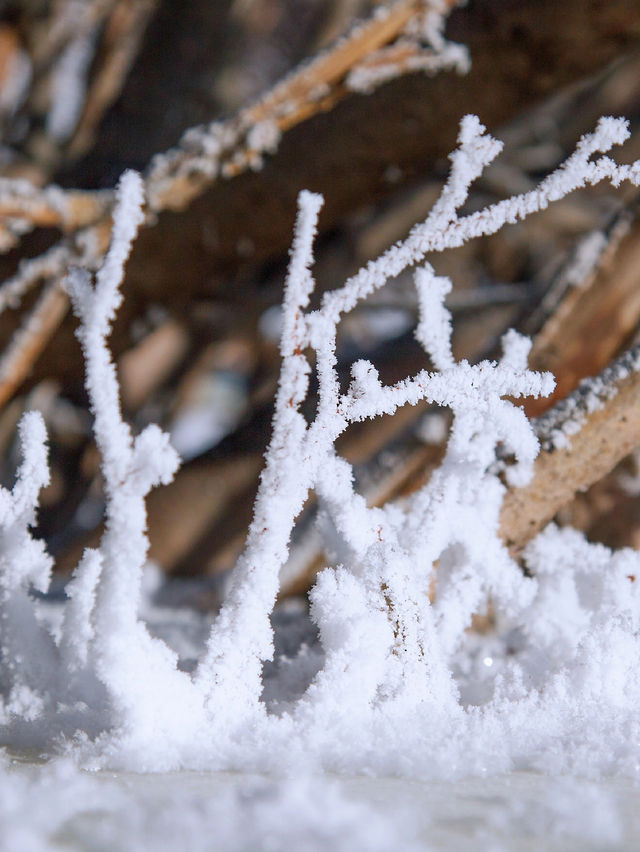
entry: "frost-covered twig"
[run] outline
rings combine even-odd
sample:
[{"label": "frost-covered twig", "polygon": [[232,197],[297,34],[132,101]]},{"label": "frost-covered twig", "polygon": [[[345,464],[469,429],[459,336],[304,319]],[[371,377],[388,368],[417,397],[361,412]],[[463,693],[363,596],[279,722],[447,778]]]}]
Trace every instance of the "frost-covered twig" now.
[{"label": "frost-covered twig", "polygon": [[461,74],[467,73],[470,67],[470,57],[465,46],[446,41],[444,34],[446,18],[450,10],[448,0],[426,0],[423,10],[409,20],[400,38],[394,44],[369,54],[348,73],[345,85],[354,91],[368,93],[378,86],[402,75],[421,71],[432,75],[444,70],[454,70]]},{"label": "frost-covered twig", "polygon": [[[535,375],[525,368],[530,344],[513,333],[504,337],[504,356],[500,364],[455,364],[450,349],[450,319],[441,304],[450,284],[435,277],[429,266],[415,274],[422,316],[417,335],[439,372],[423,372],[384,388],[373,365],[363,360],[353,365],[350,388],[341,394],[335,366],[336,330],[340,317],[406,267],[422,260],[427,252],[453,247],[532,213],[578,187],[604,179],[640,181],[640,164],[621,166],[604,157],[592,162],[592,154],[605,152],[629,136],[625,121],[602,118],[595,132],[582,138],[573,155],[535,190],[461,218],[457,213],[472,183],[499,152],[501,144],[488,135],[474,115],[463,120],[448,182],[427,220],[414,228],[408,238],[369,264],[341,288],[325,294],[320,309],[304,314],[310,291],[311,243],[319,208],[317,195],[302,194],[285,300],[282,373],[271,443],[246,549],[200,669],[220,715],[225,712],[220,702],[228,691],[234,693],[236,713],[259,712],[261,662],[272,655],[271,631],[268,619],[278,588],[277,574],[286,557],[290,529],[312,486],[316,488],[340,543],[336,555],[349,558],[349,577],[358,576],[362,565],[378,565],[362,580],[349,579],[341,567],[321,578],[313,599],[317,619],[327,644],[332,645],[326,624],[333,621],[326,602],[335,607],[336,582],[363,584],[362,592],[372,597],[368,605],[386,612],[385,598],[390,600],[391,614],[386,641],[378,636],[379,676],[385,681],[383,657],[395,644],[394,635],[414,635],[414,663],[424,652],[426,636],[435,629],[429,613],[407,610],[402,602],[412,587],[411,599],[425,595],[434,562],[439,559],[441,640],[451,651],[485,594],[505,598],[521,594],[497,535],[502,486],[486,474],[499,441],[517,456],[521,466],[508,472],[512,482],[524,482],[539,448],[522,412],[501,397],[548,394],[553,387],[550,376]],[[393,412],[401,405],[425,399],[453,409],[454,422],[444,463],[425,488],[412,499],[405,518],[367,507],[353,491],[351,466],[335,456],[334,442],[351,422]],[[306,394],[309,365],[303,351],[310,348],[315,352],[320,402],[315,420],[308,425],[298,409]],[[479,567],[478,541],[486,564],[488,547],[492,548],[491,569],[483,579],[482,572],[460,608],[449,605],[461,592],[455,578],[468,571],[468,560]],[[465,555],[444,568],[442,556],[456,543]],[[362,638],[351,637],[332,649],[338,658]],[[478,537],[478,501],[482,493],[481,525],[494,531],[491,537]],[[417,578],[406,568],[412,561],[423,569]],[[427,547],[424,540],[425,527],[432,533]],[[372,694],[362,687],[361,700]],[[444,615],[456,610],[456,620]]]},{"label": "frost-covered twig", "polygon": [[29,224],[29,228],[40,227],[56,227],[66,232],[74,231],[94,223],[103,217],[112,204],[112,191],[66,191],[54,185],[41,189],[26,180],[15,180],[0,178],[0,219],[18,219]]},{"label": "frost-covered twig", "polygon": [[[57,734],[46,724],[42,727],[43,740],[80,729],[99,732],[115,724],[125,731],[147,730],[150,737],[162,736],[177,701],[182,711],[197,716],[196,692],[186,676],[176,671],[176,656],[162,643],[153,641],[138,617],[142,572],[147,553],[145,497],[153,486],[171,479],[178,465],[178,456],[168,443],[168,436],[152,424],[134,439],[120,412],[118,379],[106,342],[121,298],[119,290],[125,262],[143,216],[143,183],[137,172],[124,173],[117,190],[111,245],[94,283],[87,269],[71,269],[65,283],[80,321],[78,333],[86,363],[86,383],[94,419],[94,435],[101,454],[106,500],[106,528],[98,550],[86,550],[68,587],[68,601],[55,645],[29,596],[31,586],[46,591],[50,561],[41,544],[31,541],[27,528],[33,521],[37,492],[48,476],[42,419],[29,414],[22,429],[25,460],[14,491],[0,496],[5,507],[7,534],[6,560],[0,565],[0,583],[4,591],[2,621],[5,641],[2,653],[2,691],[5,698],[5,723],[14,728],[39,714],[49,718]],[[141,663],[152,673],[149,683],[140,679]],[[17,644],[24,638],[27,647],[21,651]]]},{"label": "frost-covered twig", "polygon": [[[121,641],[125,634],[138,635],[138,612],[141,577],[148,547],[144,498],[153,485],[170,481],[178,465],[178,457],[168,443],[168,437],[155,426],[150,426],[134,439],[121,416],[117,376],[105,342],[122,297],[118,289],[123,276],[123,267],[142,219],[143,185],[139,175],[130,171],[122,177],[117,194],[118,200],[110,249],[93,286],[89,274],[81,270],[72,270],[66,282],[75,310],[81,321],[78,333],[86,363],[87,383],[94,419],[94,433],[103,461],[102,468],[105,482],[107,526],[100,547],[101,568],[93,616],[102,669],[102,678],[112,685],[111,680],[126,676],[126,654]],[[95,560],[84,560],[79,569],[96,574]]]},{"label": "frost-covered twig", "polygon": [[16,308],[25,294],[29,292],[41,280],[47,280],[61,276],[67,268],[71,255],[69,248],[66,244],[62,243],[56,245],[45,253],[35,258],[22,261],[15,275],[4,281],[0,289],[0,312],[10,308]]},{"label": "frost-covered twig", "polygon": [[[149,203],[152,209],[182,209],[212,181],[219,176],[232,177],[249,168],[259,168],[266,153],[272,153],[278,146],[281,134],[341,100],[350,88],[357,88],[359,77],[350,78],[367,58],[397,39],[413,21],[423,20],[426,10],[432,7],[440,22],[445,13],[458,4],[457,0],[394,0],[386,6],[378,8],[370,18],[357,26],[330,48],[299,68],[279,83],[257,102],[226,122],[215,122],[205,127],[192,128],[184,135],[180,147],[154,158],[147,174]],[[442,50],[425,63],[422,59],[420,70],[434,71],[440,68],[458,66],[460,61],[460,50],[453,57]],[[378,81],[368,74],[366,88],[370,90],[390,77],[388,65]],[[438,29],[426,13],[431,24],[429,31],[433,39]]]},{"label": "frost-covered twig", "polygon": [[463,119],[459,138],[460,150],[452,156],[452,179],[427,220],[413,229],[408,239],[399,246],[394,246],[347,281],[342,289],[325,294],[323,308],[336,322],[343,313],[352,309],[356,303],[384,285],[388,279],[400,273],[408,264],[420,262],[427,253],[457,247],[478,236],[492,234],[508,223],[513,223],[547,207],[550,203],[579,188],[609,179],[615,187],[627,179],[636,185],[640,179],[640,163],[619,166],[609,157],[590,160],[595,153],[605,154],[615,145],[619,145],[629,138],[628,124],[622,119],[602,118],[594,132],[583,137],[572,156],[532,191],[491,205],[479,211],[460,218],[454,215],[455,211],[465,200],[470,185],[501,150],[501,143],[483,134],[484,129],[474,115]]},{"label": "frost-covered twig", "polygon": [[0,673],[0,722],[6,724],[13,715],[29,720],[37,718],[43,708],[46,695],[55,684],[55,651],[52,639],[37,619],[29,594],[32,587],[45,592],[49,584],[52,561],[46,552],[43,543],[32,538],[29,528],[34,525],[40,490],[49,483],[45,426],[39,413],[29,412],[20,421],[19,434],[23,461],[18,471],[16,483],[11,491],[0,487],[0,651],[2,662]]},{"label": "frost-covered twig", "polygon": [[[532,427],[511,399],[551,392],[553,378],[527,369],[530,342],[513,331],[503,336],[501,358],[473,365],[452,356],[450,316],[442,301],[451,285],[427,264],[414,272],[420,315],[417,337],[433,367],[384,386],[373,364],[363,359],[352,365],[350,385],[341,387],[336,368],[336,333],[341,316],[393,275],[431,251],[452,246],[540,208],[585,181],[640,179],[640,165],[622,166],[590,157],[626,137],[625,123],[605,118],[579,145],[576,153],[535,191],[464,217],[457,213],[473,181],[500,148],[473,116],[464,118],[448,181],[430,216],[402,242],[311,309],[313,244],[322,197],[302,192],[284,302],[281,380],[276,401],[273,432],[245,551],[233,575],[228,597],[212,628],[204,656],[193,674],[178,670],[176,653],[151,636],[138,617],[142,565],[146,556],[145,495],[154,484],[170,479],[178,461],[161,430],[151,426],[134,440],[120,413],[117,378],[105,343],[119,302],[123,266],[142,216],[142,182],[135,173],[124,174],[119,187],[111,247],[93,285],[89,271],[73,270],[66,281],[78,316],[97,443],[103,458],[108,523],[98,551],[87,551],[74,576],[57,646],[44,640],[50,674],[31,677],[34,655],[3,660],[7,719],[27,725],[37,712],[46,716],[48,741],[75,723],[94,743],[84,743],[83,754],[136,769],[193,766],[281,768],[282,759],[314,758],[327,768],[434,771],[429,761],[435,747],[451,773],[445,742],[458,761],[472,749],[476,760],[502,745],[505,765],[536,749],[535,738],[548,748],[556,746],[555,726],[572,724],[574,707],[637,708],[640,690],[637,673],[638,595],[630,586],[640,568],[636,554],[614,555],[551,528],[529,546],[525,559],[533,577],[524,575],[499,537],[500,509],[506,489],[495,469],[496,448],[500,444],[517,462],[503,472],[511,484],[525,484],[540,446]],[[325,662],[303,695],[280,716],[269,715],[262,699],[262,665],[274,652],[270,620],[293,525],[312,489],[322,507],[321,527],[333,564],[322,571],[310,596]],[[427,484],[402,505],[371,507],[354,488],[352,467],[336,453],[335,440],[354,422],[387,414],[423,399],[451,409],[453,421],[444,459]],[[43,438],[32,421],[34,436],[25,435],[25,469],[17,487],[1,499],[19,525],[16,541],[29,553],[28,527],[42,474]],[[491,606],[510,640],[497,639],[502,670],[493,680],[466,671],[471,618]],[[25,586],[27,579],[44,584],[48,562],[36,544],[35,572],[15,568],[10,534],[2,588],[18,591],[39,645],[41,627]],[[317,410],[311,422],[302,413],[313,369],[320,389]],[[608,676],[612,648],[627,649],[617,677]],[[30,483],[24,511],[17,511],[23,480]],[[562,571],[548,568],[562,562],[555,547],[573,561]],[[566,698],[575,687],[582,705]],[[569,710],[561,715],[558,693]],[[626,731],[628,711],[617,728]]]}]

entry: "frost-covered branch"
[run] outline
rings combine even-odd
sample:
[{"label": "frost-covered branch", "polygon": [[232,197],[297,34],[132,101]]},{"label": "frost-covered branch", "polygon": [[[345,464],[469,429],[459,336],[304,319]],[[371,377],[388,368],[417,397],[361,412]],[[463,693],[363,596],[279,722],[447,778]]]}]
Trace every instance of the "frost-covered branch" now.
[{"label": "frost-covered branch", "polygon": [[[125,173],[118,188],[111,247],[94,283],[88,270],[71,270],[66,282],[78,317],[97,444],[103,458],[107,523],[99,549],[86,551],[68,588],[64,617],[55,643],[39,619],[29,586],[46,587],[50,560],[29,534],[38,492],[46,477],[43,428],[36,414],[22,423],[24,462],[12,493],[0,490],[0,578],[3,642],[2,685],[4,722],[11,731],[45,718],[45,741],[79,730],[84,759],[137,768],[197,767],[282,769],[282,761],[314,760],[328,769],[434,772],[430,760],[436,752],[447,767],[503,749],[505,767],[540,746],[554,751],[557,725],[572,726],[582,706],[606,707],[624,732],[640,698],[637,664],[639,556],[629,552],[614,555],[550,527],[525,552],[528,576],[511,557],[500,536],[501,506],[506,490],[495,462],[498,445],[516,462],[501,469],[508,482],[521,485],[530,477],[539,446],[534,429],[512,399],[552,392],[553,376],[528,369],[529,341],[513,331],[503,336],[501,358],[476,364],[454,360],[451,344],[451,319],[443,300],[451,285],[427,264],[413,271],[420,313],[416,335],[432,367],[385,386],[372,363],[363,359],[352,365],[350,385],[344,390],[337,375],[336,340],[340,316],[403,269],[423,260],[426,252],[451,247],[535,211],[579,185],[602,179],[640,181],[640,165],[616,166],[609,158],[590,159],[626,137],[625,122],[603,118],[594,134],[584,137],[573,156],[534,191],[464,217],[457,213],[472,183],[500,149],[473,115],[463,119],[449,178],[430,216],[397,245],[310,309],[314,236],[322,200],[318,194],[301,193],[283,307],[282,366],[271,439],[244,554],[235,569],[226,600],[212,627],[204,656],[192,674],[178,669],[177,655],[150,634],[139,618],[141,574],[147,551],[145,498],[150,488],[171,478],[178,461],[164,434],[152,425],[135,438],[121,415],[117,377],[106,343],[119,302],[123,267],[142,217],[143,186],[136,173]],[[352,424],[423,400],[450,408],[453,419],[444,459],[429,481],[404,503],[372,508],[355,488],[352,466],[336,452],[335,441]],[[287,706],[281,716],[268,713],[263,699],[262,664],[273,656],[272,612],[293,526],[312,490],[321,506],[320,526],[332,564],[321,571],[309,597],[325,660],[301,698]],[[474,615],[492,608],[496,622],[495,649],[479,671],[468,631]],[[309,421],[302,412],[314,370],[320,394],[315,416]],[[25,654],[16,647],[23,623],[30,638]],[[625,652],[613,676],[609,670],[617,648]],[[496,674],[486,673],[496,656]]]},{"label": "frost-covered branch", "polygon": [[[426,634],[436,629],[429,612],[404,612],[403,597],[414,583],[413,597],[425,595],[435,562],[445,560],[437,576],[441,591],[436,609],[442,644],[451,654],[482,600],[493,594],[511,608],[528,596],[497,535],[503,486],[488,473],[498,442],[514,454],[519,464],[506,472],[512,483],[526,482],[539,447],[523,413],[502,397],[547,394],[553,389],[552,377],[529,372],[526,365],[530,344],[512,332],[505,336],[500,363],[455,364],[450,350],[451,322],[442,302],[450,284],[436,277],[429,266],[415,272],[421,315],[417,335],[439,372],[422,371],[392,386],[383,387],[372,364],[362,360],[352,366],[352,381],[346,393],[340,394],[335,355],[337,325],[342,315],[407,267],[421,261],[428,252],[454,247],[541,209],[576,188],[603,180],[640,182],[640,165],[618,166],[606,156],[592,162],[595,153],[605,153],[629,136],[625,120],[601,119],[594,133],[584,136],[573,155],[535,190],[462,217],[455,212],[465,201],[471,184],[502,148],[473,115],[462,120],[448,180],[429,217],[408,236],[337,289],[325,294],[320,309],[304,313],[312,284],[310,273],[311,244],[319,208],[318,196],[302,193],[283,310],[282,369],[273,433],[245,553],[232,580],[231,591],[212,636],[199,675],[219,697],[230,689],[250,716],[259,711],[261,662],[273,655],[269,615],[278,591],[278,573],[285,560],[291,528],[311,488],[316,488],[340,543],[335,553],[351,556],[350,574],[359,577],[384,612],[389,594],[391,637],[412,631],[417,655],[424,653]],[[428,485],[412,499],[405,517],[367,508],[353,490],[350,465],[336,457],[333,443],[351,422],[394,412],[400,405],[426,400],[453,409],[454,421],[445,460]],[[319,390],[318,415],[308,425],[298,409],[305,396],[311,366],[302,350],[313,349]],[[473,593],[460,604],[457,579],[468,573],[472,564],[477,579]],[[323,595],[316,590],[313,604],[321,632],[327,616]],[[407,564],[420,564],[424,573],[411,579]],[[460,553],[458,559],[443,559],[456,545]],[[379,567],[360,575],[372,561]],[[424,542],[424,528],[431,530],[430,540]],[[344,575],[346,568],[336,568],[336,577]],[[336,653],[343,656],[350,639]],[[401,592],[393,592],[402,576]]]},{"label": "frost-covered branch", "polygon": [[77,230],[98,221],[107,211],[112,200],[112,191],[66,191],[55,185],[41,189],[26,180],[0,178],[0,219],[5,220],[18,220],[28,224],[27,230],[37,227],[57,227],[66,232]]},{"label": "frost-covered branch", "polygon": [[469,54],[465,46],[447,41],[444,35],[445,21],[450,10],[448,0],[425,0],[424,8],[408,21],[401,36],[392,45],[373,52],[356,65],[347,75],[346,86],[356,92],[369,93],[378,86],[404,74],[422,72],[433,75],[441,71],[454,70],[461,74],[467,73],[471,64]]},{"label": "frost-covered branch", "polygon": [[18,430],[23,459],[13,489],[0,488],[0,646],[2,658],[0,673],[0,723],[7,723],[12,713],[28,720],[38,717],[44,703],[43,696],[55,681],[54,648],[51,638],[37,619],[29,593],[32,587],[44,592],[48,588],[52,563],[42,543],[32,538],[29,528],[34,525],[40,490],[49,483],[45,427],[39,412],[29,412],[23,416]]},{"label": "frost-covered branch", "polygon": [[451,175],[439,202],[424,223],[415,226],[407,240],[392,247],[377,259],[367,264],[340,289],[327,293],[323,300],[323,312],[337,322],[340,316],[401,272],[408,265],[420,263],[428,253],[457,247],[474,238],[495,233],[506,224],[513,223],[547,207],[549,203],[563,197],[579,188],[607,180],[617,187],[625,180],[637,186],[640,181],[640,163],[618,166],[609,156],[590,161],[594,153],[605,153],[629,138],[628,122],[624,119],[609,117],[600,119],[595,131],[583,137],[573,155],[532,191],[493,204],[477,212],[461,217],[455,216],[455,212],[464,202],[471,184],[502,149],[502,143],[485,134],[485,129],[476,116],[467,116],[462,122],[458,139],[459,148],[452,156]]},{"label": "frost-covered branch", "polygon": [[[121,414],[117,376],[105,341],[122,298],[119,288],[132,242],[142,221],[143,183],[138,173],[128,172],[123,175],[118,188],[111,247],[93,285],[89,274],[82,270],[73,270],[67,278],[67,287],[81,324],[78,333],[86,364],[87,384],[94,420],[94,435],[101,454],[106,497],[106,529],[97,556],[87,554],[79,566],[71,591],[73,606],[91,613],[95,631],[95,656],[100,678],[124,706],[132,706],[136,691],[135,672],[123,641],[127,635],[131,643],[146,644],[151,648],[151,641],[138,620],[142,572],[147,553],[145,496],[153,486],[170,481],[178,466],[178,456],[169,444],[168,436],[155,425],[149,426],[134,439]],[[81,658],[87,654],[82,643],[77,649]],[[72,617],[69,630],[78,619]]]},{"label": "frost-covered branch", "polygon": [[[184,136],[179,147],[153,158],[148,175],[149,202],[152,209],[182,209],[213,180],[219,177],[230,178],[250,168],[259,169],[265,155],[276,151],[283,133],[340,101],[350,90],[369,91],[399,73],[423,70],[429,73],[454,68],[464,72],[468,66],[468,58],[460,46],[447,44],[442,37],[442,25],[446,15],[459,0],[393,0],[387,6],[375,10],[368,20],[360,23],[333,45],[283,79],[260,99],[229,120],[190,129]],[[411,34],[412,56],[410,63],[386,62],[386,58],[396,55],[395,41],[407,43],[407,29],[415,22],[418,31]],[[418,38],[426,39],[431,45],[431,51],[417,50]],[[371,63],[381,66],[376,70],[367,67]]]}]

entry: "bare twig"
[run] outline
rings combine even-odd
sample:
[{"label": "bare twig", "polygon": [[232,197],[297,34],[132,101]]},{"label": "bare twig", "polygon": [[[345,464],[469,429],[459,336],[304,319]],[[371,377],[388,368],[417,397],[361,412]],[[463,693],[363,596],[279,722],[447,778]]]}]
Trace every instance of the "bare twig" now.
[{"label": "bare twig", "polygon": [[68,244],[61,242],[36,258],[22,261],[15,275],[3,282],[0,288],[0,313],[8,308],[17,308],[23,296],[43,280],[61,277],[65,272],[71,257]]}]

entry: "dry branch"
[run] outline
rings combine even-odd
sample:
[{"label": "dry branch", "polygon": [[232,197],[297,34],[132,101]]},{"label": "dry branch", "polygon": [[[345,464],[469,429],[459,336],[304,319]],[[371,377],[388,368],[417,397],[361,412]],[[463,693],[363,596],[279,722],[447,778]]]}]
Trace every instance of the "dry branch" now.
[{"label": "dry branch", "polygon": [[60,286],[60,279],[54,279],[44,289],[22,327],[14,336],[10,344],[5,350],[0,358],[0,407],[7,402],[24,379],[67,313],[69,306],[69,301],[67,295]]},{"label": "dry branch", "polygon": [[[519,553],[526,544],[577,492],[585,490],[612,470],[618,462],[640,445],[640,347],[627,353],[608,368],[596,380],[586,380],[566,399],[537,421],[536,428],[544,448],[536,461],[534,477],[527,487],[510,490],[504,500],[501,517],[501,535],[514,554]],[[570,445],[556,448],[559,437],[563,437]]]},{"label": "dry branch", "polygon": [[[212,124],[198,134],[191,130],[185,135],[182,147],[156,158],[148,175],[148,188],[151,205],[154,210],[183,210],[193,198],[201,195],[218,175],[228,178],[236,176],[249,168],[260,168],[264,153],[277,149],[279,135],[320,113],[332,108],[350,92],[345,83],[348,76],[380,52],[383,47],[399,37],[414,17],[424,11],[425,0],[396,0],[388,9],[380,10],[364,23],[357,26],[331,48],[300,68],[274,87],[261,99],[227,122]],[[268,128],[268,137],[265,143],[255,128]],[[445,7],[453,8],[460,0],[445,0]],[[384,54],[387,62],[393,61]]]},{"label": "dry branch", "polygon": [[[623,347],[640,323],[640,224],[636,203],[633,208],[626,210],[616,219],[607,239],[601,234],[590,235],[587,239],[602,237],[602,249],[594,255],[592,268],[586,269],[580,279],[570,282],[566,294],[535,338],[529,362],[535,370],[550,370],[556,378],[557,385],[553,396],[546,400],[527,400],[524,405],[529,416],[535,416],[542,413],[573,390],[583,378],[597,375]],[[558,278],[565,279],[576,265],[574,259]]]},{"label": "dry branch", "polygon": [[67,156],[76,159],[90,148],[102,117],[120,93],[137,54],[148,23],[158,5],[158,0],[120,0],[115,5],[106,23],[102,46],[102,61],[93,79],[84,104],[80,118],[68,146]]},{"label": "dry branch", "polygon": [[95,223],[104,217],[112,202],[113,195],[111,191],[92,192],[86,191],[65,191],[53,185],[41,190],[25,180],[0,180],[0,222],[6,219],[16,218],[29,223],[30,227],[58,228],[65,232],[71,232]]}]

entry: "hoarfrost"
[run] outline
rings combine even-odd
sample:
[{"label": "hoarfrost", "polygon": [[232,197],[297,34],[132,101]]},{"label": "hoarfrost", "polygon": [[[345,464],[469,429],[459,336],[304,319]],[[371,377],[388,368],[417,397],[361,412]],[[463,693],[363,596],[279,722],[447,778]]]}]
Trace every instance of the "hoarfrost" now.
[{"label": "hoarfrost", "polygon": [[[534,190],[465,216],[459,214],[471,184],[501,149],[474,115],[463,119],[447,183],[426,221],[311,309],[313,244],[322,197],[302,192],[282,312],[282,366],[271,439],[246,546],[198,665],[188,666],[140,620],[142,572],[147,553],[145,496],[154,485],[170,480],[179,462],[164,433],[151,426],[135,439],[120,413],[117,377],[105,342],[120,300],[119,284],[130,246],[142,218],[143,185],[136,173],[125,173],[118,189],[111,248],[94,284],[88,272],[72,269],[66,281],[80,325],[96,439],[103,458],[108,523],[98,550],[86,552],[74,575],[55,640],[32,597],[31,587],[46,589],[51,560],[30,534],[39,491],[47,477],[44,428],[37,414],[28,415],[21,427],[24,461],[12,491],[0,490],[0,522],[3,737],[6,742],[52,748],[66,736],[77,759],[92,768],[104,766],[144,770],[195,768],[285,772],[300,768],[446,778],[515,768],[638,774],[640,584],[632,582],[640,570],[639,554],[590,545],[577,533],[548,528],[527,548],[527,575],[512,559],[497,534],[504,486],[492,469],[498,443],[515,457],[510,481],[525,482],[539,448],[533,429],[512,399],[551,393],[553,378],[526,368],[530,342],[512,331],[503,336],[501,358],[472,365],[452,357],[450,316],[443,301],[452,284],[424,263],[426,255],[495,231],[590,182],[640,182],[640,163],[620,167],[603,154],[629,136],[625,121],[606,117],[579,143],[574,154]],[[335,452],[335,440],[352,424],[424,400],[451,410],[453,418],[444,459],[427,484],[401,506],[370,507],[355,489],[352,467]],[[274,655],[272,613],[293,526],[311,490],[321,503],[321,529],[334,563],[321,571],[309,598],[324,655],[321,669],[301,661],[312,683],[272,714],[265,705],[263,667]],[[418,263],[414,277],[420,310],[416,335],[435,368],[384,386],[373,364],[363,359],[352,365],[350,385],[343,391],[336,371],[336,333],[342,316],[400,272]],[[319,387],[317,414],[310,423],[301,412],[313,370]],[[468,632],[473,616],[492,609],[496,628],[486,636]]]},{"label": "hoarfrost", "polygon": [[433,75],[441,71],[455,71],[459,74],[465,74],[469,71],[471,64],[469,53],[466,46],[448,41],[444,35],[445,24],[450,11],[449,4],[440,0],[433,0],[425,10],[411,18],[403,34],[393,46],[379,50],[368,57],[364,63],[357,65],[347,74],[346,86],[353,91],[368,94],[380,85],[406,73],[421,72]]}]

